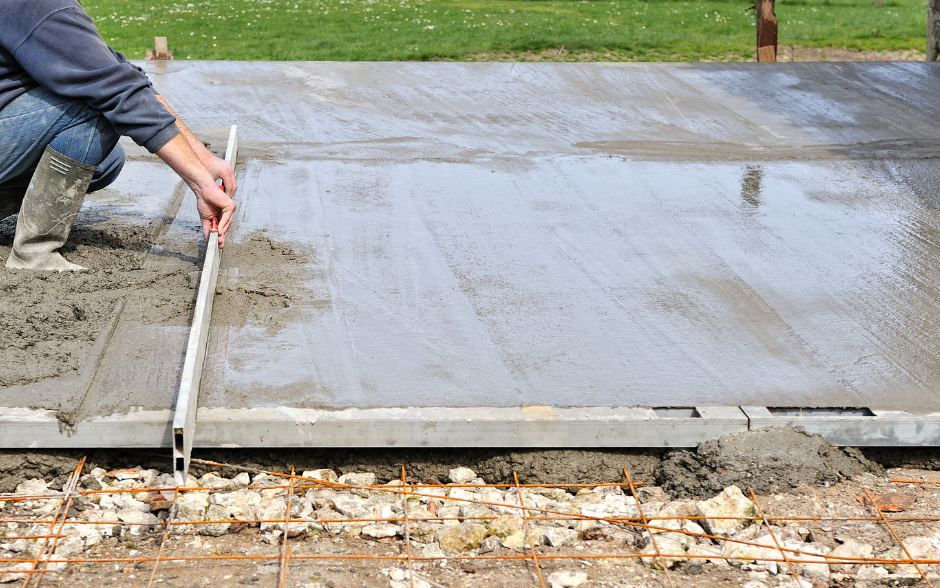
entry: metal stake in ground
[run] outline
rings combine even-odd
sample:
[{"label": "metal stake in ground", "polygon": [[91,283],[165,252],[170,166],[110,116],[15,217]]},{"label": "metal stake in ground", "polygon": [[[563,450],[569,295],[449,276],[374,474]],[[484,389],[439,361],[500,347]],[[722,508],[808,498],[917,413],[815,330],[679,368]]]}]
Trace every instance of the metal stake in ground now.
[{"label": "metal stake in ground", "polygon": [[[205,362],[213,298],[215,293],[221,254],[218,241],[218,231],[210,234],[193,317],[173,419],[173,466],[175,480],[178,486],[184,486],[188,474],[195,424],[195,419],[202,372]],[[237,127],[232,125],[224,160],[234,167],[237,157]]]}]

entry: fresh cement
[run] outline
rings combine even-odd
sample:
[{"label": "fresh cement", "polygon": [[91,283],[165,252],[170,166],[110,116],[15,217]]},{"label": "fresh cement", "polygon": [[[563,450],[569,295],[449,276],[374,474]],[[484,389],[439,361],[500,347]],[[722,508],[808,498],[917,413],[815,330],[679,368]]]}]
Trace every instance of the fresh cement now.
[{"label": "fresh cement", "polygon": [[[244,165],[236,241],[259,233],[304,255],[305,262],[286,266],[300,293],[268,323],[220,324],[210,338],[203,408],[290,407],[331,410],[394,407],[641,406],[830,406],[930,412],[940,410],[935,384],[940,377],[940,285],[940,215],[930,193],[940,193],[940,169],[933,155],[939,120],[935,64],[778,64],[773,70],[745,64],[600,64],[147,63],[162,94],[203,125],[239,124]],[[234,254],[223,282],[233,288],[250,272]]]},{"label": "fresh cement", "polygon": [[[187,324],[193,297],[190,277],[186,269],[141,267],[152,243],[152,227],[118,224],[81,216],[62,252],[69,261],[88,267],[88,271],[55,273],[0,269],[0,386],[21,386],[56,377],[80,369],[99,334],[125,308],[124,303],[133,297],[135,319],[144,324],[170,324],[182,326]],[[12,242],[16,216],[0,222],[0,264],[6,261]]]},{"label": "fresh cement", "polygon": [[[226,250],[200,405],[208,409],[291,407],[319,409],[421,407],[747,406],[860,407],[927,412],[940,410],[940,272],[940,212],[932,194],[940,193],[936,138],[940,133],[938,64],[645,64],[201,63],[145,63],[159,90],[194,128],[222,128],[238,123],[242,147],[235,231]],[[81,395],[58,386],[37,392],[28,384],[0,387],[0,406],[31,405],[53,409],[71,401],[68,420],[172,408],[187,333],[186,322],[168,314],[151,320],[129,300],[116,325],[92,308],[99,331],[113,328]],[[130,161],[108,205],[141,209],[141,225],[167,218],[143,269],[190,276],[199,268],[201,241],[189,199],[171,215],[176,180],[161,163],[139,156]],[[83,348],[55,360],[72,371]]]}]

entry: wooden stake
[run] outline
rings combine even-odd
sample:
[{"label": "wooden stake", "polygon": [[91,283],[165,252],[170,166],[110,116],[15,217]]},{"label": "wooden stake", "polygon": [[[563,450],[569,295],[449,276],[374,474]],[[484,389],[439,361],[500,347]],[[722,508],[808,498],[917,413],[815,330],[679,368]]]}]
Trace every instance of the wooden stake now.
[{"label": "wooden stake", "polygon": [[774,12],[774,0],[756,0],[755,4],[757,23],[757,60],[760,62],[776,62],[777,48],[778,22]]},{"label": "wooden stake", "polygon": [[167,37],[155,37],[155,50],[146,50],[146,60],[173,60],[173,52],[168,50],[168,46]]},{"label": "wooden stake", "polygon": [[929,8],[927,30],[927,40],[926,61],[936,61],[940,55],[940,0],[929,0]]}]

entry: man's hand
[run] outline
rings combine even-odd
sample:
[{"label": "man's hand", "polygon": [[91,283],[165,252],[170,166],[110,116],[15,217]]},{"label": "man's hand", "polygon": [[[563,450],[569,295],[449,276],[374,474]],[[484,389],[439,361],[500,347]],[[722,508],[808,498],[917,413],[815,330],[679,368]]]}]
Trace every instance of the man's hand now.
[{"label": "man's hand", "polygon": [[221,179],[226,193],[229,197],[233,197],[237,187],[237,182],[235,178],[233,167],[226,161],[214,155],[207,150],[202,150],[202,152],[196,151],[197,156],[201,162],[216,180]]},{"label": "man's hand", "polygon": [[[184,136],[180,134],[156,152],[187,184],[197,197],[197,208],[202,224],[204,234],[207,240],[212,217],[217,217],[219,224],[219,246],[223,247],[225,238],[230,228],[233,214],[236,206],[229,193],[234,193],[235,185],[227,185],[224,192],[215,182],[216,178],[198,158]],[[227,166],[231,175],[231,167],[223,161],[223,165]],[[230,175],[232,183],[234,184],[234,177]]]},{"label": "man's hand", "polygon": [[230,196],[212,181],[211,185],[206,186],[199,191],[193,190],[197,198],[197,208],[203,228],[204,236],[208,239],[210,233],[211,219],[214,217],[218,219],[219,243],[220,248],[224,246],[224,240],[230,228],[232,218],[236,205]]},{"label": "man's hand", "polygon": [[[232,199],[237,189],[237,183],[232,165],[212,154],[191,132],[177,116],[177,124],[182,133],[155,153],[175,170],[192,189],[197,198],[197,209],[201,219],[204,235],[208,241],[212,217],[217,217],[219,225],[219,246],[223,247],[225,238],[230,228],[232,218],[236,205]],[[174,112],[161,96],[157,94],[157,99],[175,116]],[[222,179],[224,192],[215,183],[217,179]]]}]

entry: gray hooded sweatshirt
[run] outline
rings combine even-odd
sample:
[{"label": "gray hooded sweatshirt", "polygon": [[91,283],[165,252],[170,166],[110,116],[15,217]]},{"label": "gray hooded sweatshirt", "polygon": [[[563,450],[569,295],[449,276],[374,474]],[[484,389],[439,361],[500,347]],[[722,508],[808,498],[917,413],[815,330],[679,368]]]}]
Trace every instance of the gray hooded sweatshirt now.
[{"label": "gray hooded sweatshirt", "polygon": [[40,86],[58,95],[83,101],[103,114],[120,134],[129,138],[154,153],[180,133],[174,118],[157,99],[155,90],[141,69],[128,62],[125,56],[109,48],[77,0],[0,0],[0,117],[4,107],[25,92]]}]

